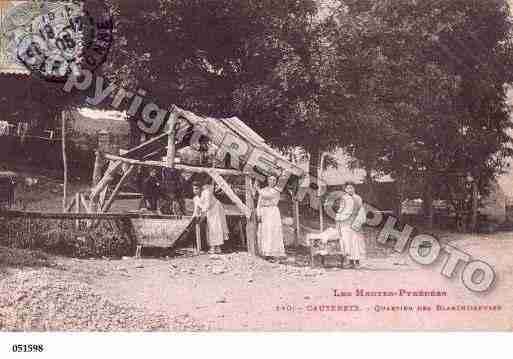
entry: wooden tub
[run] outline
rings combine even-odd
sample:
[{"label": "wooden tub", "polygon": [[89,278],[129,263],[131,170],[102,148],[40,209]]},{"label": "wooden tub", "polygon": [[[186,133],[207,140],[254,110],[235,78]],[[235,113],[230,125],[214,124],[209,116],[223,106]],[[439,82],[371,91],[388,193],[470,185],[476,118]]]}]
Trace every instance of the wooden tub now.
[{"label": "wooden tub", "polygon": [[172,247],[175,243],[184,233],[192,223],[192,217],[186,216],[181,217],[157,219],[137,218],[131,220],[138,246],[153,247],[162,247],[167,248]]}]

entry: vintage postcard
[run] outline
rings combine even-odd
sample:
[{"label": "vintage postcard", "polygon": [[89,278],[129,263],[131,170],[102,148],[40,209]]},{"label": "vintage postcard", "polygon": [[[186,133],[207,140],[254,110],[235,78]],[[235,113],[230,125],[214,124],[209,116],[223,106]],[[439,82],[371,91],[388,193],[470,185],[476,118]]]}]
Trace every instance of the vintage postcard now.
[{"label": "vintage postcard", "polygon": [[[5,332],[264,331],[512,331],[513,325],[513,171],[510,167],[513,154],[513,3],[502,0],[280,0],[157,1],[124,0],[54,1],[0,1],[0,330]],[[10,352],[42,352],[45,346],[15,344]]]}]

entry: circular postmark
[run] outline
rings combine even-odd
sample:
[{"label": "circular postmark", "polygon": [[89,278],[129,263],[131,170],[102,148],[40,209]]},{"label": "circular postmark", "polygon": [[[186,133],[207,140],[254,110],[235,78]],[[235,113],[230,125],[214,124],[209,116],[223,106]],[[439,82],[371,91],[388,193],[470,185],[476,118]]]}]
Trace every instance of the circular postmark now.
[{"label": "circular postmark", "polygon": [[[32,73],[50,81],[65,81],[70,74],[78,75],[82,69],[94,70],[105,61],[113,40],[113,22],[110,12],[107,8],[96,3],[94,7],[89,6],[86,8],[83,2],[71,1],[39,1],[36,5],[32,4],[13,8],[9,15],[18,20],[17,26],[12,29],[12,37],[16,44],[16,55],[18,60]],[[24,16],[24,22],[18,21]]]}]

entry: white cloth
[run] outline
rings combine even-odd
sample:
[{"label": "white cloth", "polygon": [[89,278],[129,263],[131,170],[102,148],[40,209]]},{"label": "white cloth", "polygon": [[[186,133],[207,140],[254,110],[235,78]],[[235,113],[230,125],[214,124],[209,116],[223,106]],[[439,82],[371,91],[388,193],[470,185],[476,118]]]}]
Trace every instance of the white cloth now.
[{"label": "white cloth", "polygon": [[259,195],[257,207],[257,214],[261,219],[258,229],[258,245],[261,256],[281,257],[285,256],[285,251],[282,227],[281,216],[278,206],[277,206],[280,199],[280,193],[273,188],[264,188],[259,191]]},{"label": "white cloth", "polygon": [[213,190],[212,186],[206,186],[202,191],[200,196],[196,196],[193,198],[194,208],[193,216],[198,216],[204,213],[206,214],[208,231],[207,232],[207,241],[210,247],[221,245],[228,239],[228,228],[226,218],[226,216],[223,205],[217,200],[213,194]]},{"label": "white cloth", "polygon": [[340,238],[339,233],[337,229],[332,227],[329,227],[329,228],[322,232],[315,235],[315,238],[319,238],[320,239],[325,243],[331,240],[335,240]]},{"label": "white cloth", "polygon": [[341,250],[350,260],[361,260],[365,255],[365,239],[361,231],[362,226],[366,220],[366,215],[361,197],[356,194],[352,196],[346,194],[342,199],[341,206],[337,212],[336,219],[337,229],[339,233]]},{"label": "white cloth", "polygon": [[9,127],[10,127],[8,122],[6,121],[0,121],[0,136],[4,136],[9,135]]}]

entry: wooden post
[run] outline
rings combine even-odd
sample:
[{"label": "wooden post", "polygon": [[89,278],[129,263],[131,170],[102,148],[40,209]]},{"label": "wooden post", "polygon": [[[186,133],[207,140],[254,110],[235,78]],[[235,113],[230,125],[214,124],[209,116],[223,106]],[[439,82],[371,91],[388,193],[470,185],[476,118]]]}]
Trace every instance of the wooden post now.
[{"label": "wooden post", "polygon": [[67,196],[68,171],[67,161],[66,148],[66,129],[67,111],[62,111],[61,114],[61,135],[62,149],[63,171],[63,193],[62,208],[63,212],[66,212]]},{"label": "wooden post", "polygon": [[196,217],[195,222],[196,220],[195,227],[196,244],[195,251],[196,255],[199,255],[201,252],[201,232],[200,219]]},{"label": "wooden post", "polygon": [[122,163],[121,161],[115,161],[110,163],[108,168],[105,173],[103,177],[98,183],[95,187],[92,188],[90,195],[90,201],[94,201],[99,193],[106,188],[109,183],[114,179],[114,173],[121,167]]},{"label": "wooden post", "polygon": [[80,192],[80,197],[81,203],[85,209],[86,211],[86,213],[92,213],[91,207],[90,207],[85,198],[83,194],[81,193]]},{"label": "wooden post", "polygon": [[294,200],[294,216],[295,220],[294,221],[296,226],[295,231],[295,239],[296,245],[299,244],[300,230],[299,202],[298,200]]},{"label": "wooden post", "polygon": [[242,248],[247,248],[247,244],[246,235],[244,232],[242,224],[242,217],[240,217],[237,222],[238,226],[239,233],[240,233]]},{"label": "wooden post", "polygon": [[477,231],[478,219],[478,191],[477,184],[475,180],[473,180],[472,183],[472,204],[471,225],[471,229],[474,233],[475,232]]},{"label": "wooden post", "polygon": [[97,212],[100,213],[104,205],[106,196],[109,187],[107,184],[100,194],[97,204]]},{"label": "wooden post", "polygon": [[210,176],[219,186],[224,192],[235,204],[248,219],[251,215],[251,210],[242,201],[232,189],[228,183],[217,173],[212,171],[207,171]]},{"label": "wooden post", "polygon": [[[78,191],[75,195],[75,204],[76,202],[75,209],[75,213],[80,213],[80,195]],[[75,222],[75,227],[78,231],[79,230],[80,224],[78,218]]]},{"label": "wooden post", "polygon": [[101,207],[100,212],[103,213],[107,212],[109,210],[123,183],[130,174],[134,168],[134,165],[130,165],[130,166],[123,175],[115,187],[110,197],[107,202],[106,204]]},{"label": "wooden post", "polygon": [[[317,180],[318,188],[319,210],[319,214],[320,232],[324,232],[324,223],[323,206],[322,191],[321,184],[323,175],[323,171],[325,159],[328,154],[327,152],[322,152],[320,156],[319,166],[318,171],[318,182]],[[296,241],[297,242],[299,238],[298,237],[300,236],[297,236]]]},{"label": "wooden post", "polygon": [[246,231],[247,249],[250,254],[257,255],[257,229],[256,214],[252,188],[251,179],[248,175],[245,175],[245,187],[246,207],[250,210],[250,215],[247,219],[246,226]]},{"label": "wooden post", "polygon": [[166,161],[168,166],[172,168],[174,168],[175,156],[176,152],[175,141],[175,136],[176,118],[175,114],[171,111],[168,122],[169,126],[168,134],[167,153]]},{"label": "wooden post", "polygon": [[75,200],[74,197],[68,205],[67,203],[65,210],[64,208],[64,213],[66,213],[70,211],[71,211],[71,210],[75,204]]},{"label": "wooden post", "polygon": [[320,232],[323,232],[324,230],[324,225],[323,208],[323,201],[321,196],[319,196],[320,203],[319,208],[319,212],[320,228]]},{"label": "wooden post", "polygon": [[404,194],[405,184],[403,179],[400,175],[397,181],[396,180],[397,196],[397,201],[395,209],[395,214],[394,214],[399,222],[400,223],[402,223],[402,205],[404,198]]},{"label": "wooden post", "polygon": [[102,153],[98,150],[96,151],[95,152],[95,159],[93,172],[92,181],[92,187],[96,186],[100,180],[101,178],[101,170],[103,166],[103,158]]}]

